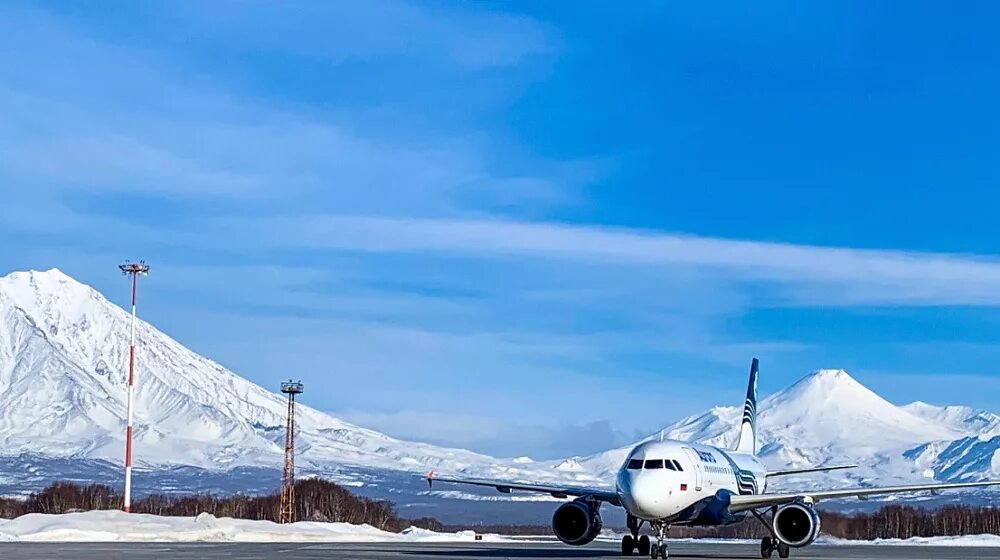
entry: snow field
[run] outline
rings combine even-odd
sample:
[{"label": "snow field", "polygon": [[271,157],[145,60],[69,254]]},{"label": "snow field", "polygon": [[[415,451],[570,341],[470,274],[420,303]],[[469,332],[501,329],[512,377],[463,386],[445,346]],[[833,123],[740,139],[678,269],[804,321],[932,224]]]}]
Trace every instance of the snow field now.
[{"label": "snow field", "polygon": [[[354,525],[346,523],[300,522],[284,525],[266,521],[220,518],[204,513],[194,517],[169,517],[107,510],[64,514],[28,514],[12,520],[0,520],[0,541],[17,542],[393,542],[453,542],[474,541],[475,533],[471,531],[443,534],[412,527],[400,533],[387,532],[368,525]],[[496,541],[504,539],[494,535],[483,535],[483,541]]]},{"label": "snow field", "polygon": [[[412,527],[400,533],[387,532],[368,525],[354,525],[345,523],[301,522],[283,525],[274,522],[215,517],[206,513],[193,517],[168,517],[144,514],[129,514],[119,511],[106,510],[64,514],[28,514],[12,520],[0,520],[0,542],[412,542],[433,543],[474,542],[475,532],[439,533]],[[935,546],[1000,547],[1000,535],[968,535],[956,537],[918,537],[907,539],[883,539],[871,541],[856,541],[822,536],[815,544],[821,546],[852,545],[897,546]],[[483,535],[483,542],[555,542],[550,536],[514,538],[495,535]],[[758,541],[715,539],[670,539],[671,542],[737,543],[755,545]],[[622,537],[614,532],[603,532],[597,542],[614,543]]]}]

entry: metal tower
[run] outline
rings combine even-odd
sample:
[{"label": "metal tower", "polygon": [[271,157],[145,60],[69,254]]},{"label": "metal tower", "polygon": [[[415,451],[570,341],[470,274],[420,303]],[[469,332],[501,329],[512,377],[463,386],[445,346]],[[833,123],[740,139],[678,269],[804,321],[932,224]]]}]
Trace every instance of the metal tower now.
[{"label": "metal tower", "polygon": [[288,395],[288,411],[286,432],[285,456],[280,499],[279,523],[293,523],[295,519],[294,484],[294,446],[295,424],[294,416],[295,412],[295,396],[302,393],[304,389],[302,382],[289,381],[281,383],[281,392]]},{"label": "metal tower", "polygon": [[135,336],[137,280],[140,275],[147,275],[150,268],[144,261],[133,263],[127,261],[118,268],[131,279],[131,316],[130,335],[129,372],[127,382],[127,412],[125,460],[125,481],[123,510],[129,513],[131,501],[132,446],[133,422],[134,383],[135,373]]}]

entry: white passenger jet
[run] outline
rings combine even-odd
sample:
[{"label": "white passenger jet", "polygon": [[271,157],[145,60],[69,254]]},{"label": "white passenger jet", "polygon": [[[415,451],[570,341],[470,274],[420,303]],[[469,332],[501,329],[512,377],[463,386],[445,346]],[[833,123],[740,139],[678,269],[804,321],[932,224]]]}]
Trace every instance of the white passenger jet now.
[{"label": "white passenger jet", "polygon": [[[594,540],[602,528],[600,508],[604,502],[626,509],[629,533],[622,538],[621,551],[624,556],[649,554],[652,559],[667,558],[668,548],[664,540],[671,525],[716,526],[734,523],[751,514],[763,523],[772,536],[761,539],[760,556],[767,559],[776,551],[780,558],[788,558],[791,547],[804,547],[815,541],[820,529],[820,518],[814,507],[819,500],[827,499],[921,492],[937,492],[942,490],[1000,485],[1000,481],[934,484],[874,488],[854,488],[769,494],[765,491],[768,480],[773,477],[850,468],[854,465],[768,471],[756,456],[756,417],[758,361],[755,357],[752,363],[739,439],[735,449],[727,450],[702,444],[672,440],[648,441],[637,446],[630,452],[618,473],[614,490],[607,489],[454,478],[428,475],[428,483],[439,482],[495,487],[500,492],[509,493],[513,490],[546,493],[559,498],[577,498],[556,508],[552,520],[553,531],[562,542],[571,545],[585,545]],[[648,523],[657,538],[655,543],[639,533],[643,523]]]}]

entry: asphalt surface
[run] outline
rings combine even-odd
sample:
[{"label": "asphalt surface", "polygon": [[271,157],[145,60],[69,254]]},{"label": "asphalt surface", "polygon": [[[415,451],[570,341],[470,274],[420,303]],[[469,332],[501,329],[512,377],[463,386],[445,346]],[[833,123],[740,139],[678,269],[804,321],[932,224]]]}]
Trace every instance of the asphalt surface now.
[{"label": "asphalt surface", "polygon": [[[240,559],[323,559],[378,560],[390,558],[419,560],[444,559],[448,560],[574,558],[585,559],[620,558],[616,546],[611,544],[593,544],[579,549],[555,544],[519,543],[501,544],[490,543],[462,544],[319,544],[313,543],[221,544],[117,543],[0,543],[0,560],[68,559],[75,560],[120,560],[183,559],[229,560]],[[792,558],[803,558],[833,560],[848,559],[1000,559],[1000,549],[994,548],[907,546],[831,546],[817,545],[792,551]],[[757,547],[746,544],[688,543],[671,543],[671,558],[728,559],[750,559],[760,557]]]}]

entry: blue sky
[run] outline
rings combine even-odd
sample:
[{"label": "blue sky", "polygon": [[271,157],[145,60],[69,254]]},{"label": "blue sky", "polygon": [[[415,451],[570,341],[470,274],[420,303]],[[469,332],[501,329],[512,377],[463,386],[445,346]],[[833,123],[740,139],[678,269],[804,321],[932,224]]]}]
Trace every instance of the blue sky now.
[{"label": "blue sky", "polygon": [[894,402],[920,400],[1000,409],[1000,259],[996,258],[1000,57],[993,6],[909,2],[771,3],[635,2],[631,3],[408,2],[6,3],[0,7],[0,231],[0,269],[59,268],[125,304],[128,290],[114,268],[122,258],[146,258],[154,267],[141,292],[141,314],[185,344],[266,387],[290,376],[304,379],[308,404],[389,433],[498,454],[549,457],[601,450],[713,405],[740,403],[750,357],[762,358],[762,391],[776,391],[817,368],[843,368]]}]

